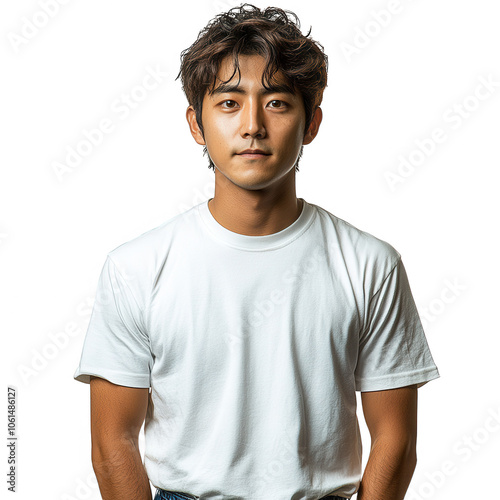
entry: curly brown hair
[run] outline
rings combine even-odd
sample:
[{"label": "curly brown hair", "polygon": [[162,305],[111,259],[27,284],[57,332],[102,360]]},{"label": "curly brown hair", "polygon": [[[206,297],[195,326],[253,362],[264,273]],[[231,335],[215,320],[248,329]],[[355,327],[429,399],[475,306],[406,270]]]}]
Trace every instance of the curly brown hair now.
[{"label": "curly brown hair", "polygon": [[[194,107],[197,123],[204,138],[204,132],[202,122],[202,104],[206,91],[211,95],[215,88],[219,68],[222,60],[228,55],[232,55],[234,68],[233,74],[225,83],[229,82],[237,70],[241,78],[238,55],[262,55],[266,60],[262,81],[263,86],[267,89],[275,73],[280,70],[289,86],[303,97],[306,119],[304,135],[308,129],[317,108],[322,102],[323,92],[327,84],[328,58],[322,45],[309,37],[311,30],[304,36],[300,30],[300,21],[295,13],[275,7],[267,7],[264,11],[251,4],[244,3],[216,16],[199,32],[197,40],[181,53],[181,68],[175,80],[181,76],[182,88],[190,105]],[[202,153],[209,156],[209,168],[216,170],[205,145]],[[302,146],[295,165],[296,172],[303,150]],[[295,18],[295,22],[287,17],[287,13]]]}]

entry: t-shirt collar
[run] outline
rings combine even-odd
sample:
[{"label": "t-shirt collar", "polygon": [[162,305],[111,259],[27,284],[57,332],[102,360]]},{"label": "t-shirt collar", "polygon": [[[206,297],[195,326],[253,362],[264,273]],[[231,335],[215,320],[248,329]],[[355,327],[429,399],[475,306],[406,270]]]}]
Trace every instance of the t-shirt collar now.
[{"label": "t-shirt collar", "polygon": [[315,212],[312,205],[306,202],[303,198],[299,198],[303,203],[301,214],[292,224],[279,232],[267,235],[257,236],[245,235],[231,231],[218,223],[208,208],[208,203],[210,199],[205,201],[198,205],[198,212],[204,224],[213,237],[219,241],[233,247],[245,250],[251,250],[258,251],[274,249],[287,245],[297,238],[305,231],[312,221]]}]

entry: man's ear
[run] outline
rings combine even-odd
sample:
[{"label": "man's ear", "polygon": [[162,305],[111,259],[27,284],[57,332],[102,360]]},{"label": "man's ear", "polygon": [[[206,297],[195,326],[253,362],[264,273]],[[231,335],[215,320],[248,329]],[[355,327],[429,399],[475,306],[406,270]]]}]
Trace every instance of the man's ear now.
[{"label": "man's ear", "polygon": [[187,109],[186,114],[186,118],[188,122],[191,134],[197,143],[201,145],[206,145],[206,144],[196,119],[196,112],[191,104]]},{"label": "man's ear", "polygon": [[316,136],[319,130],[320,125],[322,121],[322,109],[318,106],[313,116],[313,118],[305,135],[303,141],[304,145],[311,143]]}]

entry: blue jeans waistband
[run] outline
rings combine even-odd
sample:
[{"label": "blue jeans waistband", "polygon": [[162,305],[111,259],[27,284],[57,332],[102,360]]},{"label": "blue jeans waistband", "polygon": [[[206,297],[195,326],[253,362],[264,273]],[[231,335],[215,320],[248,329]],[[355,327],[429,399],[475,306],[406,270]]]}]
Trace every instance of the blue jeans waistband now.
[{"label": "blue jeans waistband", "polygon": [[[157,487],[155,496],[153,500],[196,500],[198,497],[181,492],[174,492],[161,489]],[[349,500],[344,497],[342,497],[335,495],[331,495],[323,497],[319,500]]]},{"label": "blue jeans waistband", "polygon": [[189,500],[196,499],[199,498],[185,493],[169,491],[157,488],[156,490],[156,494],[153,500]]}]

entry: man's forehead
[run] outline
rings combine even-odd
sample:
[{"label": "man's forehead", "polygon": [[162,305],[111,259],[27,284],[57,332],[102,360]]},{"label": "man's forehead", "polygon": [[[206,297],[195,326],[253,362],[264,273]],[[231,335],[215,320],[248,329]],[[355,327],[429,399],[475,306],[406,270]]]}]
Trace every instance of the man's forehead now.
[{"label": "man's forehead", "polygon": [[[259,54],[243,54],[239,53],[241,54],[237,54],[238,64],[240,69],[249,66],[255,67],[261,70],[265,69],[266,61],[265,57]],[[233,56],[228,54],[221,59],[219,66],[219,73],[228,73],[226,79],[231,75],[234,69],[236,60],[235,62]]]},{"label": "man's forehead", "polygon": [[[245,61],[242,63],[240,54],[239,61],[240,74],[236,69],[232,59],[228,56],[221,62],[214,87],[209,94],[215,96],[224,93],[235,92],[245,94],[254,87],[258,88],[258,93],[264,95],[272,93],[285,93],[293,96],[295,93],[293,86],[287,79],[280,70],[274,73],[270,82],[266,82],[267,89],[262,86],[262,78],[265,67],[265,59],[258,55],[254,61],[256,65],[252,67],[251,74],[247,74]],[[231,81],[227,80],[232,76]]]}]

